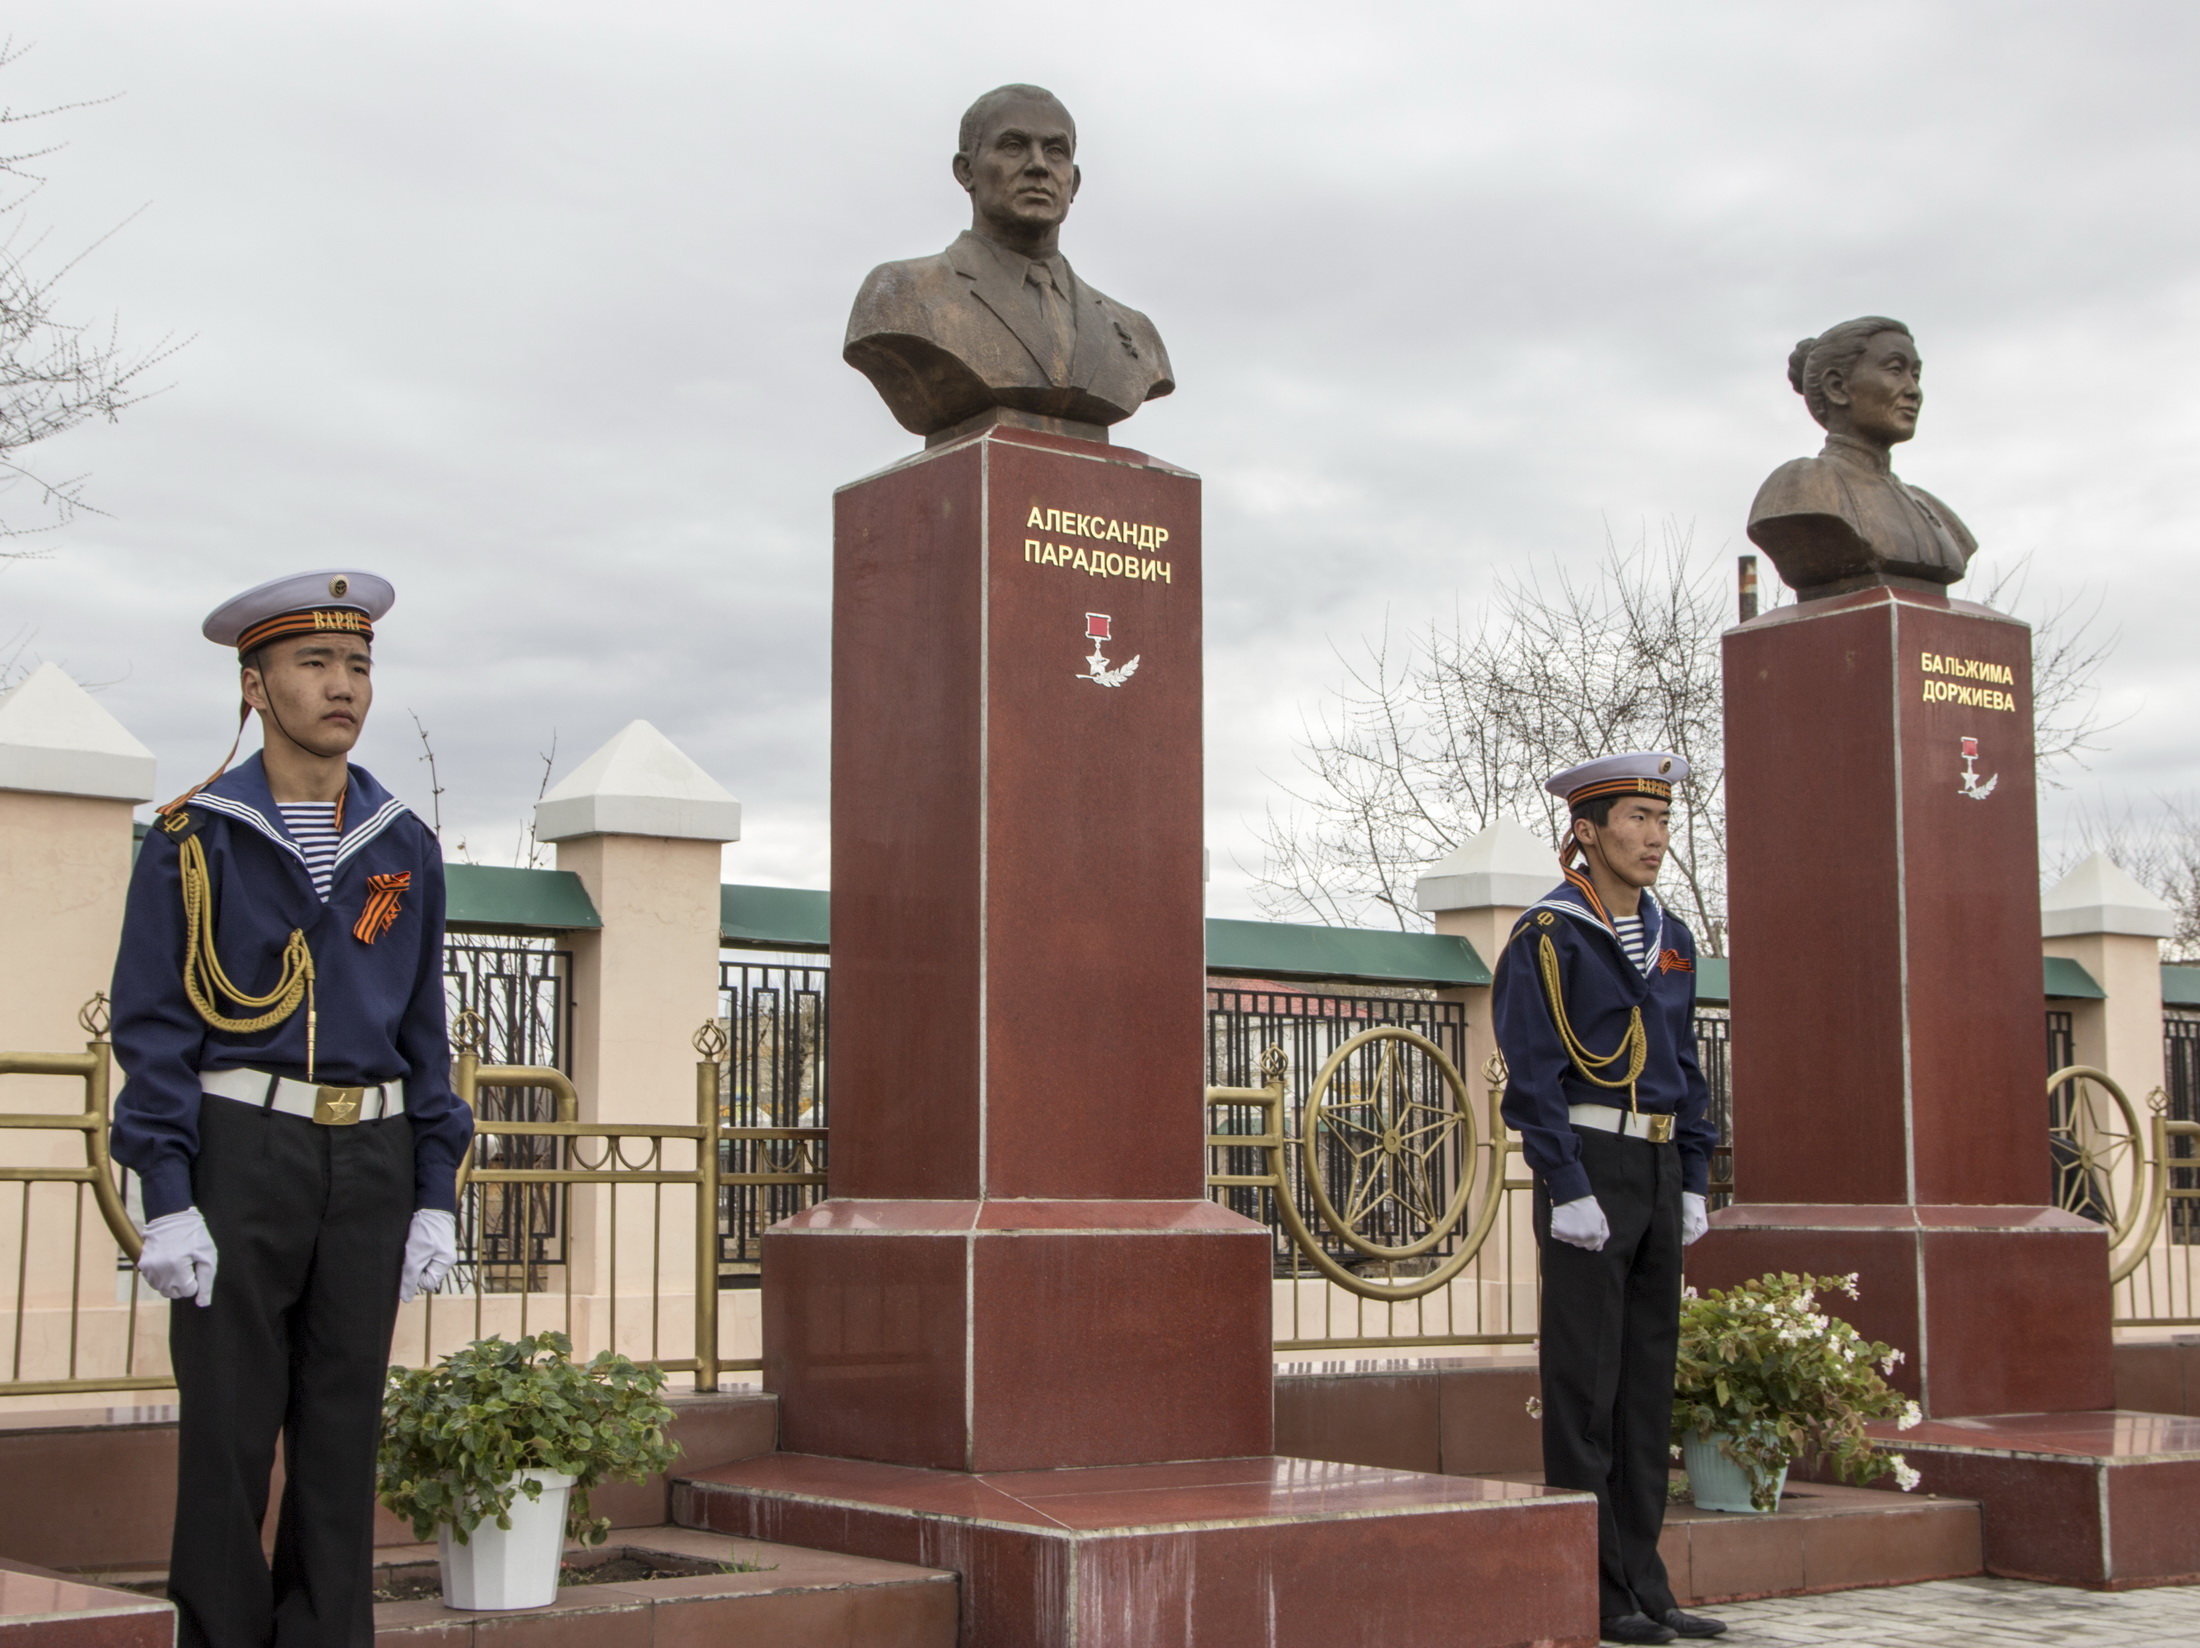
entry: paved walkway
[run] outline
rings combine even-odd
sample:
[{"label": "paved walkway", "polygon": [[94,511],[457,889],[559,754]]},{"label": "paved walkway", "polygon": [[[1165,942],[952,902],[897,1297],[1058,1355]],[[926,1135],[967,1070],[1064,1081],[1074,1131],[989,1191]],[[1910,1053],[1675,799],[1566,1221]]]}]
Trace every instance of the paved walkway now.
[{"label": "paved walkway", "polygon": [[1730,1633],[1716,1641],[1731,1648],[1785,1648],[1789,1645],[1845,1644],[1849,1648],[2121,1648],[2200,1648],[2200,1587],[2173,1587],[2117,1593],[2103,1593],[1984,1577],[1718,1606],[1705,1611],[1730,1623]]}]

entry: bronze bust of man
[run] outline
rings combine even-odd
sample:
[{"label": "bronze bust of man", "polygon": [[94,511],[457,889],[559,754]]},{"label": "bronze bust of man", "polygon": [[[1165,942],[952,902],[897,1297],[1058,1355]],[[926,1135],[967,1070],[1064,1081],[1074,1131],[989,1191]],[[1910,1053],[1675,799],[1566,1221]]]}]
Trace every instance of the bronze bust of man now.
[{"label": "bronze bust of man", "polygon": [[1891,469],[1891,446],[1913,438],[1922,404],[1921,359],[1907,326],[1883,316],[1854,319],[1797,344],[1789,359],[1789,379],[1829,438],[1819,456],[1787,462],[1763,483],[1752,506],[1747,535],[1772,558],[1782,578],[1803,601],[1878,586],[1939,589],[1962,578],[1978,545],[1959,518],[1931,494],[1901,482]]},{"label": "bronze bust of man", "polygon": [[1147,400],[1170,393],[1175,386],[1162,340],[1145,315],[1118,304],[1078,278],[1058,250],[1059,228],[1080,185],[1074,121],[1054,94],[1033,85],[1008,85],[985,94],[964,114],[952,171],[973,202],[972,226],[939,255],[881,265],[869,275],[854,301],[843,358],[869,378],[903,428],[934,438],[1001,413],[1009,420],[1098,439]]}]

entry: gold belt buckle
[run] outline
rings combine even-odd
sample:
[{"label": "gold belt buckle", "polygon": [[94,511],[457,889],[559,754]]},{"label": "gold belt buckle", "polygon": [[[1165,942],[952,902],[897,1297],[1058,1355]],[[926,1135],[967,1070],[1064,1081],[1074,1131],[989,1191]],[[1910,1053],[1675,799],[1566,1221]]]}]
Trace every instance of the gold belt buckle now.
[{"label": "gold belt buckle", "polygon": [[364,1091],[363,1087],[339,1087],[322,1085],[318,1087],[313,1119],[316,1124],[326,1126],[352,1126],[359,1120]]},{"label": "gold belt buckle", "polygon": [[1673,1136],[1675,1117],[1670,1113],[1655,1113],[1644,1116],[1648,1130],[1646,1136],[1649,1142],[1658,1143],[1670,1142]]}]

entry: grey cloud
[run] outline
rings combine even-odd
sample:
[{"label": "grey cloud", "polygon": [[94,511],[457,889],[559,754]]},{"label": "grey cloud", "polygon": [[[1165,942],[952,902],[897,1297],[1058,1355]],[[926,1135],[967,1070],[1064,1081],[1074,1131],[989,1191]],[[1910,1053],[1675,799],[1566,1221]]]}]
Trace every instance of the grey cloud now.
[{"label": "grey cloud", "polygon": [[1211,815],[1217,909],[1246,908],[1230,863],[1290,762],[1291,729],[1338,673],[1329,648],[1479,599],[1495,576],[1539,559],[1586,568],[1612,532],[1672,517],[1731,550],[1757,479],[1815,435],[1781,370],[1796,336],[1869,309],[1909,319],[1930,360],[1925,430],[1901,467],[1960,507],[1996,557],[2032,552],[2037,586],[2096,584],[2124,635],[2110,685],[2137,712],[2074,799],[2200,787],[2188,641],[2196,366],[2194,16],[2179,5],[1874,4],[1824,11],[1738,5],[1503,7],[1124,6],[1093,22],[986,4],[939,15],[876,3],[785,12],[698,6],[166,7],[30,5],[18,26],[41,43],[5,90],[19,106],[123,90],[123,102],[69,116],[41,210],[67,245],[150,199],[154,208],[72,277],[73,300],[143,333],[196,332],[165,400],[66,443],[113,517],[79,521],[49,559],[0,576],[0,633],[35,622],[38,650],[97,680],[179,789],[218,757],[233,710],[223,660],[195,636],[198,615],[233,588],[293,565],[356,559],[400,584],[365,761],[424,804],[407,705],[434,728],[453,827],[486,844],[521,820],[552,728],[571,762],[636,715],[652,719],[744,798],[753,832],[728,865],[763,880],[823,878],[830,491],[908,448],[836,348],[848,298],[870,264],[942,245],[962,216],[945,164],[962,104],[1011,77],[1052,83],[1079,113],[1086,186],[1064,244],[1082,272],[1157,318],[1184,386],[1120,433],[1207,476]]}]

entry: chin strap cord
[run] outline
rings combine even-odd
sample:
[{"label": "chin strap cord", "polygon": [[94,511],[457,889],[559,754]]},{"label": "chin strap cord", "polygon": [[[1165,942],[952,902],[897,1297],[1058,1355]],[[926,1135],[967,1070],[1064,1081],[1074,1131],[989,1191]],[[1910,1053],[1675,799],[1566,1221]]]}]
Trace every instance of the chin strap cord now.
[{"label": "chin strap cord", "polygon": [[[217,955],[212,927],[210,875],[202,845],[194,834],[180,843],[179,864],[186,933],[183,981],[188,999],[209,1027],[230,1034],[251,1034],[279,1025],[292,1016],[303,1002],[306,1009],[306,1081],[314,1080],[317,1027],[314,962],[302,930],[293,929],[283,951],[283,971],[272,991],[256,996],[244,992],[227,975]],[[218,1011],[215,1002],[225,999],[248,1011],[266,1009],[254,1018],[229,1018]]]}]

